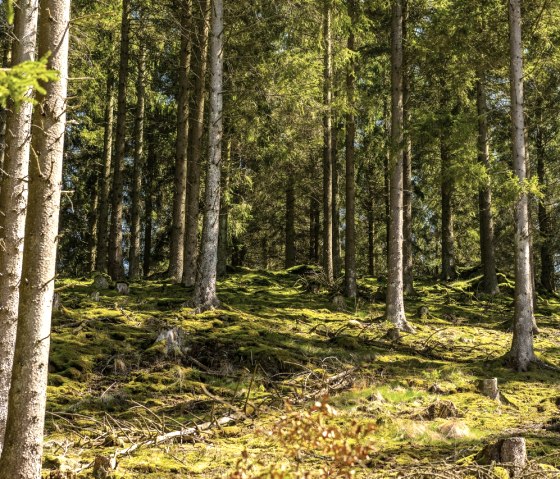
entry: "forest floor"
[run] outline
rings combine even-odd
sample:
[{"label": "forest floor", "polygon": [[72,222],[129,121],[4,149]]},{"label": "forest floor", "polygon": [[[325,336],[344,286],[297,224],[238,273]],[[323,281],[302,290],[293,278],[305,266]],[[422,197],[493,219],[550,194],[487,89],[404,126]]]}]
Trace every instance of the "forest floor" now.
[{"label": "forest floor", "polygon": [[[310,427],[298,414],[325,396],[339,414],[323,421],[349,435],[361,434],[360,444],[371,448],[368,460],[355,469],[358,477],[438,477],[426,471],[442,471],[440,477],[482,477],[474,468],[473,455],[500,437],[525,436],[535,477],[560,477],[560,373],[542,366],[521,375],[504,366],[503,356],[510,347],[512,310],[511,284],[502,276],[502,295],[492,298],[476,294],[477,278],[446,284],[419,281],[416,296],[406,299],[406,310],[418,333],[396,339],[386,335],[392,326],[383,320],[384,304],[377,279],[360,280],[360,300],[343,302],[299,269],[288,272],[241,271],[218,283],[222,309],[195,316],[189,304],[190,290],[161,280],[130,283],[130,295],[119,295],[115,289],[96,291],[91,278],[60,280],[57,285],[61,306],[53,319],[44,464],[44,477],[79,477],[92,477],[94,462],[97,477],[103,477],[103,459],[116,456],[117,467],[108,478],[226,478],[241,463],[284,464],[315,472],[329,463],[330,451],[300,451],[295,462],[289,458],[306,440],[285,425],[297,417]],[[560,300],[540,297],[537,318],[541,332],[534,341],[539,358],[560,367]],[[505,400],[500,403],[479,393],[479,380],[496,377]],[[183,430],[181,440],[161,440],[164,434]],[[337,437],[340,444],[355,448],[355,441]],[[425,305],[430,312],[420,318],[416,311]],[[484,477],[504,477],[498,468]],[[206,423],[201,429],[188,431],[189,427]],[[451,400],[442,408],[429,406]]]}]

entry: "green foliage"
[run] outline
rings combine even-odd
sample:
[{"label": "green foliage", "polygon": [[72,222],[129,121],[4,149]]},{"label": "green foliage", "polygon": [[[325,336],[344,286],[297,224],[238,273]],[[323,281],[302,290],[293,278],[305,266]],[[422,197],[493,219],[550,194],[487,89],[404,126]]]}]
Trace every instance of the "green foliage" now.
[{"label": "green foliage", "polygon": [[29,61],[19,64],[10,69],[4,69],[0,70],[0,105],[5,107],[9,97],[17,104],[23,101],[34,101],[32,97],[28,95],[31,90],[41,94],[45,94],[45,88],[44,83],[58,80],[58,72],[48,69],[47,64],[47,58],[34,62]]}]

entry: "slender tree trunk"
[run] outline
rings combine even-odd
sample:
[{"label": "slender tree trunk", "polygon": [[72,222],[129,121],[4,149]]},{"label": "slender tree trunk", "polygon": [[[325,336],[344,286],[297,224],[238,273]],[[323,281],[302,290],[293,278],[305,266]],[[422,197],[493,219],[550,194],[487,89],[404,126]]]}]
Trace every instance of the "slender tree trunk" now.
[{"label": "slender tree trunk", "polygon": [[375,274],[375,253],[374,249],[375,243],[375,232],[374,225],[375,227],[374,219],[373,208],[370,208],[367,213],[368,243],[368,275],[372,278]]},{"label": "slender tree trunk", "polygon": [[329,282],[333,282],[334,276],[333,251],[333,219],[332,215],[333,203],[332,178],[333,178],[332,144],[332,40],[331,16],[332,12],[331,0],[324,0],[323,23],[323,44],[324,66],[323,91],[323,98],[325,111],[323,121],[324,138],[323,155],[323,266],[326,277]]},{"label": "slender tree trunk", "polygon": [[338,138],[339,130],[338,126],[335,122],[333,125],[332,138],[332,233],[333,255],[333,274],[336,279],[340,276],[342,265],[341,255],[340,228],[340,215],[338,203],[339,193],[339,177],[338,146]]},{"label": "slender tree trunk", "polygon": [[145,94],[146,58],[145,48],[143,44],[140,47],[138,62],[137,84],[136,85],[137,96],[136,115],[134,129],[134,159],[132,193],[132,202],[131,223],[130,227],[131,233],[129,259],[129,273],[130,279],[134,280],[141,277],[141,240],[142,180],[144,173],[144,132],[145,110]]},{"label": "slender tree trunk", "polygon": [[195,286],[195,305],[198,311],[203,311],[217,307],[219,302],[216,292],[216,279],[217,257],[219,230],[221,159],[221,152],[223,132],[223,64],[224,60],[223,43],[223,0],[212,0],[211,45],[210,58],[211,66],[209,132],[209,156],[205,190],[205,206],[202,239],[201,250]]},{"label": "slender tree trunk", "polygon": [[18,326],[4,447],[0,461],[0,479],[35,479],[40,477],[44,422],[46,403],[48,362],[59,220],[66,113],[69,32],[70,18],[70,0],[46,0],[41,2],[39,34],[39,57],[45,57],[49,51],[48,68],[59,72],[60,78],[45,85],[46,94],[38,99],[39,104],[33,117],[33,158],[30,163],[28,212],[25,231],[24,254],[20,292]]},{"label": "slender tree trunk", "polygon": [[221,205],[220,210],[220,223],[218,249],[218,260],[217,273],[218,277],[224,277],[227,272],[227,260],[229,253],[229,237],[228,233],[229,221],[229,188],[231,161],[231,140],[227,141],[226,156],[224,162],[222,180],[221,196],[220,201]]},{"label": "slender tree trunk", "polygon": [[111,171],[114,113],[114,78],[110,71],[107,78],[107,87],[104,123],[105,125],[103,155],[103,163],[99,189],[99,213],[97,237],[97,246],[96,269],[99,273],[108,273],[108,239],[109,209],[111,186]]},{"label": "slender tree trunk", "polygon": [[198,0],[200,16],[196,38],[195,56],[193,54],[194,86],[194,93],[191,100],[189,134],[187,182],[186,228],[185,234],[184,251],[183,284],[187,286],[193,286],[197,273],[197,264],[199,217],[200,187],[200,170],[202,146],[204,130],[205,95],[206,75],[208,56],[208,45],[210,5],[208,0]]},{"label": "slender tree trunk", "polygon": [[539,227],[541,238],[540,256],[541,260],[541,271],[540,280],[541,286],[548,292],[553,294],[556,290],[556,284],[554,256],[551,245],[554,235],[550,219],[550,214],[546,206],[546,194],[547,182],[544,158],[546,154],[543,142],[541,130],[539,126],[536,143],[538,162],[537,168],[538,172],[539,183],[544,190],[545,194],[544,198],[539,199],[538,209]]},{"label": "slender tree trunk", "polygon": [[384,122],[385,132],[385,137],[387,142],[385,154],[383,158],[384,188],[385,223],[385,231],[386,260],[387,271],[389,268],[389,255],[390,233],[390,223],[391,219],[390,202],[390,194],[391,190],[390,183],[390,170],[389,172],[391,153],[391,129],[389,112],[389,108],[386,103],[384,106],[384,118],[387,120]]},{"label": "slender tree trunk", "polygon": [[[22,265],[27,201],[27,181],[29,166],[31,123],[33,107],[28,101],[17,104],[9,102],[6,121],[7,127],[5,157],[0,179],[0,306],[0,453],[4,436],[7,408],[7,401],[10,384],[18,315],[19,289]],[[21,0],[15,6],[14,33],[12,65],[35,59],[35,52],[37,32],[38,0]],[[33,91],[29,91],[26,96],[31,96]]]},{"label": "slender tree trunk", "polygon": [[128,66],[129,58],[130,0],[123,0],[122,11],[120,53],[116,134],[113,179],[111,203],[111,219],[109,241],[109,273],[113,279],[122,279],[124,274],[123,267],[123,227],[122,223],[123,211],[123,203],[124,163],[126,147],[126,118],[127,96]]},{"label": "slender tree trunk", "polygon": [[[12,34],[10,25],[5,27],[7,28],[1,30],[2,40],[2,58],[1,63],[3,68],[9,68],[11,64]],[[7,110],[6,108],[0,106],[0,169],[2,169],[4,164],[5,151]],[[1,187],[1,180],[0,182],[0,189]]]},{"label": "slender tree trunk", "polygon": [[530,363],[535,360],[533,345],[533,296],[531,276],[529,210],[529,199],[528,194],[524,189],[524,183],[527,177],[524,112],[523,71],[523,59],[521,5],[521,0],[509,0],[510,48],[511,113],[512,117],[513,163],[514,171],[521,186],[521,191],[516,201],[515,210],[515,249],[516,253],[515,270],[515,304],[513,337],[511,349],[509,354],[512,366],[519,371],[526,371]]},{"label": "slender tree trunk", "polygon": [[189,78],[191,66],[192,44],[191,32],[193,23],[192,0],[183,0],[181,24],[181,41],[179,79],[179,90],[177,102],[177,128],[175,162],[174,187],[172,222],[170,242],[170,252],[169,275],[173,281],[180,282],[183,274],[185,230],[185,216],[187,188],[187,166],[188,160],[187,156],[189,128],[189,114],[190,92]]},{"label": "slender tree trunk", "polygon": [[456,279],[456,271],[454,245],[453,201],[454,181],[450,171],[451,165],[451,157],[446,136],[449,131],[444,131],[441,136],[440,141],[441,167],[441,197],[442,219],[442,273],[441,277],[443,281],[451,281]]},{"label": "slender tree trunk", "polygon": [[403,203],[403,273],[404,295],[415,295],[413,279],[413,251],[412,184],[412,139],[410,131],[411,119],[411,88],[410,81],[411,69],[409,64],[410,60],[408,36],[408,0],[403,0],[403,91],[404,125],[404,137],[405,141],[403,155],[403,186],[404,190]]},{"label": "slender tree trunk", "polygon": [[[479,191],[480,242],[483,276],[483,291],[487,294],[493,295],[499,293],[499,289],[496,270],[494,239],[494,226],[492,210],[492,193],[490,183],[490,176]],[[481,71],[477,84],[478,135],[478,160],[489,176],[490,172],[490,154],[488,136],[487,111],[487,106],[485,84],[485,76]]]},{"label": "slender tree trunk", "polygon": [[[345,150],[346,174],[345,178],[346,200],[345,204],[346,208],[345,257],[345,295],[353,299],[357,295],[356,272],[356,248],[355,215],[355,148],[356,124],[354,111],[355,105],[355,65],[353,59],[348,66],[346,76],[346,89],[348,106],[349,110],[346,116],[346,139]],[[356,24],[356,7],[355,0],[348,0],[348,14],[352,23],[347,45],[350,52],[354,52],[355,48],[355,35],[354,31]]]},{"label": "slender tree trunk", "polygon": [[294,175],[289,172],[289,175],[287,180],[286,195],[285,235],[285,267],[289,268],[296,265],[295,223],[295,204],[296,200],[295,193],[295,182]]},{"label": "slender tree trunk", "polygon": [[91,182],[90,189],[90,198],[89,202],[90,206],[90,210],[88,216],[88,261],[87,272],[90,273],[95,271],[95,267],[97,255],[97,235],[99,215],[99,197],[100,173],[96,164],[93,167],[93,172],[90,181]]},{"label": "slender tree trunk", "polygon": [[152,240],[152,234],[153,224],[152,215],[154,210],[153,201],[153,186],[156,166],[158,162],[155,151],[154,140],[153,134],[148,136],[148,151],[146,165],[146,180],[144,188],[145,194],[144,223],[144,238],[143,271],[144,277],[146,278],[150,275],[151,262]]},{"label": "slender tree trunk", "polygon": [[402,0],[393,0],[391,61],[392,67],[392,95],[391,156],[389,164],[390,178],[390,226],[387,297],[386,308],[386,319],[394,324],[396,328],[413,333],[414,329],[407,323],[404,306],[403,281],[403,125],[404,121],[403,102],[403,71]]}]

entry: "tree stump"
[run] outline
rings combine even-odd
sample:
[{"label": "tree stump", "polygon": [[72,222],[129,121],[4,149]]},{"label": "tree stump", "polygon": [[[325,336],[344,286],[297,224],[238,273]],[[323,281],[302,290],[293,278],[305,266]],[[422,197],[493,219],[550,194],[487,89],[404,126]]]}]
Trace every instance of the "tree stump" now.
[{"label": "tree stump", "polygon": [[427,320],[429,317],[429,308],[426,306],[422,306],[418,308],[417,313],[417,318],[424,320]]},{"label": "tree stump", "polygon": [[101,290],[105,290],[109,288],[109,281],[105,276],[101,274],[97,274],[94,278],[93,285],[95,289]]},{"label": "tree stump", "polygon": [[496,443],[486,446],[476,455],[475,460],[478,464],[484,465],[499,464],[507,468],[512,478],[518,477],[527,464],[527,456],[525,439],[521,437],[514,437],[500,440]]},{"label": "tree stump", "polygon": [[496,401],[500,402],[500,392],[498,386],[498,382],[497,378],[493,378],[489,379],[485,379],[481,381],[480,385],[480,389],[482,394]]},{"label": "tree stump", "polygon": [[116,285],[116,289],[119,294],[124,295],[128,295],[129,293],[129,287],[127,283],[123,282],[118,282]]}]

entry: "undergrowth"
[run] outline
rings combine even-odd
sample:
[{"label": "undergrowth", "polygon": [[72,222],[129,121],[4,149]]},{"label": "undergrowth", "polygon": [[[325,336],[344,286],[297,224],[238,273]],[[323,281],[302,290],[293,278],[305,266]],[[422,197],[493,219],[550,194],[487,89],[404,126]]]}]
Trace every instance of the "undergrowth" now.
[{"label": "undergrowth", "polygon": [[[382,285],[370,277],[360,282],[360,299],[344,303],[321,282],[310,278],[305,268],[285,272],[244,271],[230,276],[218,284],[222,309],[194,316],[189,302],[192,291],[160,280],[131,283],[129,296],[119,296],[115,290],[95,291],[91,278],[60,280],[61,309],[55,314],[51,350],[44,466],[44,477],[91,477],[96,458],[115,458],[116,468],[107,471],[108,477],[131,478],[228,477],[244,467],[293,467],[298,461],[311,471],[340,466],[320,445],[299,441],[289,454],[282,445],[281,418],[304,418],[309,406],[326,396],[339,414],[328,418],[329,427],[335,428],[345,448],[343,431],[368,431],[360,440],[365,454],[349,467],[360,477],[395,477],[396,471],[440,464],[455,471],[468,470],[465,460],[493,440],[514,434],[526,437],[530,458],[560,469],[560,458],[553,454],[560,445],[560,386],[558,373],[541,367],[520,375],[505,368],[502,358],[511,342],[512,299],[504,277],[501,297],[485,297],[477,292],[477,277],[447,285],[423,280],[416,285],[417,295],[406,300],[407,313],[418,332],[393,341],[386,333],[392,328],[383,319]],[[535,338],[535,348],[542,359],[560,367],[559,301],[555,298],[540,298],[537,314],[541,334]],[[500,404],[479,394],[478,381],[496,376],[508,404]],[[456,417],[427,419],[426,411],[435,401],[452,401],[458,412]],[[173,431],[183,431],[206,422],[207,426],[174,440],[156,440]],[[428,315],[416,315],[421,305],[428,307]]]}]

